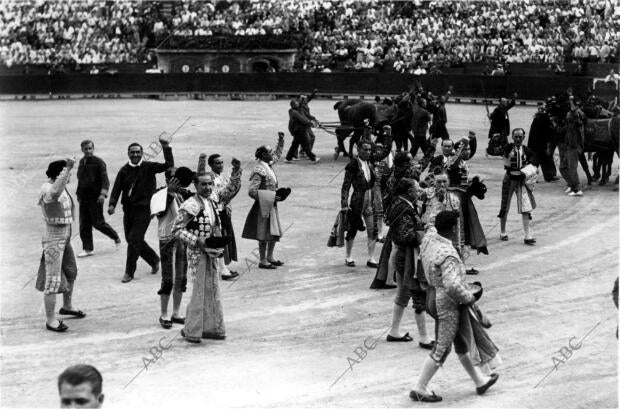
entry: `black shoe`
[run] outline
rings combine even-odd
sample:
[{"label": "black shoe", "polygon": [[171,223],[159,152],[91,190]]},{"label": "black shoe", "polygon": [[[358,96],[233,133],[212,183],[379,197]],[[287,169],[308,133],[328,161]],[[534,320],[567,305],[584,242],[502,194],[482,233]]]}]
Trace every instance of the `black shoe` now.
[{"label": "black shoe", "polygon": [[479,270],[478,270],[474,268],[470,268],[472,269],[467,269],[466,272],[467,275],[475,275],[479,274]]},{"label": "black shoe", "polygon": [[87,315],[80,310],[78,310],[74,311],[65,309],[66,308],[62,308],[59,310],[59,314],[62,315],[68,315],[73,316],[77,318],[83,318]]},{"label": "black shoe", "polygon": [[165,320],[161,317],[160,316],[159,321],[160,325],[165,329],[169,329],[172,328],[172,321],[170,320]]},{"label": "black shoe", "polygon": [[433,349],[436,342],[435,340],[430,341],[432,342],[427,343],[419,342],[419,347],[425,349],[431,350]]},{"label": "black shoe", "polygon": [[271,265],[276,266],[280,266],[284,265],[284,262],[283,262],[279,260],[273,260],[275,261],[268,260]]},{"label": "black shoe", "polygon": [[377,268],[378,266],[379,265],[375,262],[373,262],[369,260],[370,261],[367,261],[366,265],[369,267],[373,268]]},{"label": "black shoe", "polygon": [[386,284],[385,281],[377,280],[379,279],[374,279],[372,283],[371,284],[370,289],[390,289],[397,288],[397,285],[390,284]]},{"label": "black shoe", "polygon": [[225,340],[226,338],[226,336],[225,335],[212,333],[207,332],[203,332],[202,334],[202,338],[207,339],[221,340]]},{"label": "black shoe", "polygon": [[46,322],[46,329],[55,332],[63,332],[67,330],[68,328],[63,322],[62,320],[58,320],[59,324],[57,327],[52,327],[48,324]]},{"label": "black shoe", "polygon": [[259,263],[258,268],[261,269],[277,269],[277,267],[271,264],[265,264]]},{"label": "black shoe", "polygon": [[490,377],[491,379],[484,385],[480,387],[477,387],[476,390],[477,394],[481,395],[485,393],[490,387],[496,383],[499,377],[499,374],[493,373]]},{"label": "black shoe", "polygon": [[125,274],[121,281],[123,283],[127,283],[133,280],[133,277],[126,275]]},{"label": "black shoe", "polygon": [[430,403],[438,402],[442,401],[442,397],[437,395],[433,392],[430,395],[414,391],[411,391],[409,395],[412,400],[422,402],[432,402]]},{"label": "black shoe", "polygon": [[171,322],[174,323],[181,324],[185,324],[185,318],[183,317],[176,317],[172,316],[171,318]]},{"label": "black shoe", "polygon": [[201,343],[201,340],[199,339],[191,338],[187,337],[183,329],[180,332],[182,337],[188,342],[193,343]]},{"label": "black shoe", "polygon": [[349,261],[345,259],[345,265],[349,267],[355,267],[355,262],[353,260]]},{"label": "black shoe", "polygon": [[503,241],[508,241],[508,235],[501,235],[500,233],[500,240]]},{"label": "black shoe", "polygon": [[536,242],[536,240],[532,238],[533,239],[524,239],[524,244],[529,245],[534,245]]},{"label": "black shoe", "polygon": [[413,341],[413,338],[408,334],[410,333],[406,333],[406,334],[399,338],[394,337],[388,334],[386,338],[386,341],[389,342],[409,342]]},{"label": "black shoe", "polygon": [[240,274],[234,271],[230,271],[228,275],[221,275],[222,280],[229,281],[227,280],[232,280],[238,277],[239,275]]}]

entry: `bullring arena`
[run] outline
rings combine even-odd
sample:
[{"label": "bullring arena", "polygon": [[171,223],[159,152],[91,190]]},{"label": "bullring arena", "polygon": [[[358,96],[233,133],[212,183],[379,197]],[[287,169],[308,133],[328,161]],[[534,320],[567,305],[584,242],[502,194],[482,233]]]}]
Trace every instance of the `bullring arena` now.
[{"label": "bullring arena", "polygon": [[[0,102],[2,149],[1,257],[2,357],[1,401],[3,407],[58,407],[57,375],[75,362],[95,365],[104,376],[105,407],[244,407],[405,408],[429,405],[410,401],[408,396],[428,352],[418,347],[412,309],[407,309],[401,328],[414,336],[414,343],[385,343],[385,334],[390,324],[394,290],[369,290],[375,270],[364,266],[365,252],[362,238],[354,249],[355,269],[344,265],[344,250],[325,246],[338,209],[345,159],[332,160],[335,137],[316,128],[315,152],[322,160],[316,165],[304,160],[274,165],[281,186],[290,186],[293,194],[279,207],[285,233],[275,252],[286,265],[276,270],[258,270],[255,265],[255,242],[239,238],[251,201],[246,191],[255,148],[263,144],[275,144],[278,130],[286,132],[285,149],[292,141],[287,129],[288,101],[158,101],[142,99],[98,100],[57,100]],[[481,270],[474,279],[484,283],[485,293],[479,303],[494,324],[490,331],[503,359],[498,384],[480,397],[453,354],[430,384],[445,399],[435,407],[534,408],[607,408],[618,407],[616,313],[610,294],[618,271],[618,196],[612,185],[588,187],[581,198],[563,195],[564,182],[538,183],[535,190],[538,207],[532,214],[536,246],[523,245],[520,219],[513,208],[508,220],[509,241],[499,241],[498,214],[503,161],[484,156],[488,123],[483,105],[447,104],[448,129],[453,138],[465,136],[470,129],[479,136],[479,150],[470,162],[471,175],[480,175],[489,188],[484,201],[474,200],[488,240],[489,256],[472,254],[466,263]],[[170,141],[176,164],[196,168],[198,153],[222,153],[228,170],[233,156],[243,161],[242,189],[233,202],[233,221],[241,260],[233,266],[242,275],[235,281],[220,281],[227,334],[226,341],[203,340],[202,345],[187,344],[179,334],[179,325],[167,331],[158,325],[160,275],[151,275],[148,266],[140,260],[134,282],[121,284],[126,251],[125,238],[119,251],[105,236],[95,233],[96,256],[80,259],[73,304],[88,314],[84,320],[67,319],[70,330],[63,334],[45,331],[42,298],[33,285],[41,251],[42,220],[36,197],[49,161],[80,155],[80,140],[93,139],[97,155],[106,161],[111,182],[127,159],[126,148],[134,140],[146,147],[164,132],[170,135],[189,117]],[[512,127],[529,128],[536,107],[519,105],[510,111]],[[311,111],[320,121],[337,121],[332,100],[312,100]],[[145,240],[152,246],[157,246],[157,222],[152,221]],[[116,230],[122,232],[122,213],[105,217]],[[73,247],[80,249],[77,222],[73,223]],[[74,174],[68,188],[73,195],[77,183]],[[615,157],[611,181],[616,178],[618,162]]]}]

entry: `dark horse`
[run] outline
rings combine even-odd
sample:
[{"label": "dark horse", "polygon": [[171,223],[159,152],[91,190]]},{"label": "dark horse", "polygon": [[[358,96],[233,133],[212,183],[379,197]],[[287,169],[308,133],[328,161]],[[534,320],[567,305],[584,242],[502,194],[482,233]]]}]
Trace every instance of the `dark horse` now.
[{"label": "dark horse", "polygon": [[[369,102],[358,99],[346,99],[338,102],[334,106],[334,110],[337,110],[340,122],[340,126],[336,129],[336,133],[338,145],[336,149],[336,155],[342,152],[346,156],[352,156],[353,145],[357,144],[362,137],[366,126],[370,127],[380,139],[382,136],[382,126],[389,124],[395,113],[394,106]],[[351,135],[348,153],[344,146],[344,140]]]},{"label": "dark horse", "polygon": [[602,119],[587,119],[585,126],[585,135],[584,152],[595,152],[593,164],[594,172],[593,180],[597,180],[600,176],[600,181],[599,185],[605,185],[610,179],[614,151],[620,158],[620,117],[616,116],[615,117]]}]

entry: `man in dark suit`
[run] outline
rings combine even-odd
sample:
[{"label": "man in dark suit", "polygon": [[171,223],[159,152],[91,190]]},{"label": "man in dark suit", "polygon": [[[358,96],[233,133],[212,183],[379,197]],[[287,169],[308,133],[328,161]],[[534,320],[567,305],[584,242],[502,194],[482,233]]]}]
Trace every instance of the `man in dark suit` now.
[{"label": "man in dark suit", "polygon": [[[374,258],[374,254],[377,238],[377,224],[374,217],[375,211],[373,189],[375,178],[374,164],[388,156],[392,143],[390,126],[384,126],[385,144],[381,146],[377,145],[374,151],[372,142],[363,137],[358,144],[358,157],[350,160],[345,169],[345,174],[341,192],[341,208],[348,210],[348,217],[346,241],[346,255],[345,264],[351,267],[356,265],[351,257],[354,239],[358,231],[367,230],[368,240],[368,256],[367,267],[377,268],[377,263]],[[349,203],[349,191],[353,186],[353,192]]]},{"label": "man in dark suit", "polygon": [[285,163],[291,163],[297,153],[300,146],[306,153],[308,159],[315,163],[318,163],[320,159],[315,156],[311,149],[308,135],[308,131],[313,125],[312,120],[307,117],[302,110],[302,109],[298,100],[294,99],[290,102],[291,109],[289,109],[289,123],[288,128],[293,138],[290,148],[286,156]]},{"label": "man in dark suit", "polygon": [[440,138],[444,140],[450,138],[446,125],[447,123],[447,113],[445,108],[445,104],[447,101],[451,93],[450,91],[444,96],[439,96],[436,102],[431,102],[429,105],[429,109],[433,116],[432,118],[431,133],[431,139]]},{"label": "man in dark suit", "polygon": [[538,111],[533,120],[530,128],[527,146],[533,151],[536,162],[540,164],[545,181],[552,182],[558,180],[556,167],[553,158],[553,152],[549,149],[553,147],[552,139],[555,134],[555,130],[552,122],[547,112],[545,107],[541,106]]},{"label": "man in dark suit", "polygon": [[152,268],[152,274],[158,273],[160,259],[156,252],[145,242],[144,237],[151,219],[150,210],[150,200],[156,188],[155,174],[164,172],[174,166],[172,151],[167,140],[160,137],[159,141],[163,149],[165,163],[150,162],[142,160],[143,152],[142,146],[137,143],[130,144],[128,150],[129,162],[120,169],[115,181],[110,198],[108,211],[110,215],[114,214],[119,197],[122,193],[121,201],[124,213],[123,222],[125,235],[128,246],[125,274],[121,282],[126,283],[133,280],[138,258],[142,257]]},{"label": "man in dark suit", "polygon": [[441,146],[442,150],[442,154],[434,157],[430,160],[429,171],[430,175],[434,173],[435,169],[446,169],[448,162],[449,158],[454,154],[454,145],[453,140],[447,139],[442,141],[442,145]]},{"label": "man in dark suit", "polygon": [[413,141],[411,151],[412,156],[415,157],[419,148],[421,148],[423,155],[428,149],[427,133],[431,117],[430,113],[426,109],[426,100],[419,98],[413,108],[411,126],[414,138]]},{"label": "man in dark suit", "polygon": [[501,138],[500,146],[504,146],[508,144],[508,135],[510,132],[510,124],[508,112],[516,103],[515,98],[518,96],[516,92],[513,99],[509,101],[505,98],[500,98],[500,103],[489,116],[490,121],[491,123],[488,135],[490,143],[494,134],[500,134]]},{"label": "man in dark suit", "polygon": [[84,156],[79,162],[77,174],[78,183],[77,194],[79,205],[80,239],[82,240],[83,250],[77,257],[85,257],[94,255],[94,250],[92,232],[93,227],[101,232],[113,240],[118,248],[120,245],[121,241],[116,231],[105,221],[103,213],[103,203],[108,194],[109,182],[105,162],[94,154],[94,143],[90,140],[84,140],[81,144],[81,148]]}]

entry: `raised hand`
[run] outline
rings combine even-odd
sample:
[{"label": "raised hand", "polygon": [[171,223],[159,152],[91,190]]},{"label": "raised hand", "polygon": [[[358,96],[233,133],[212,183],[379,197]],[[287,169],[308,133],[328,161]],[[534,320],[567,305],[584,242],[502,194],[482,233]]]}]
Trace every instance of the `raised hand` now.
[{"label": "raised hand", "polygon": [[241,165],[241,161],[233,157],[231,163],[232,167],[236,170],[240,169]]},{"label": "raised hand", "polygon": [[71,170],[75,163],[75,158],[71,157],[73,158],[67,158],[66,161],[66,167]]},{"label": "raised hand", "polygon": [[167,186],[168,188],[168,192],[173,193],[177,192],[179,190],[180,186],[180,182],[176,177],[172,177],[168,182]]},{"label": "raised hand", "polygon": [[164,137],[165,133],[162,133],[159,138],[159,141],[163,148],[169,146],[169,140],[165,139]]}]

